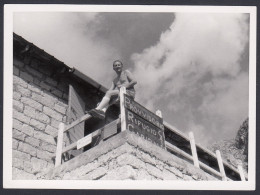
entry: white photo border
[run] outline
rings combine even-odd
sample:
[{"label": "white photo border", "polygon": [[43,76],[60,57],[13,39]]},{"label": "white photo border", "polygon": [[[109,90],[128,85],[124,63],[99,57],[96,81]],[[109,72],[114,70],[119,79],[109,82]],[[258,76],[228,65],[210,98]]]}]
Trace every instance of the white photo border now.
[{"label": "white photo border", "polygon": [[[256,180],[256,7],[252,6],[173,6],[169,5],[165,6],[143,5],[60,5],[54,4],[50,5],[42,4],[35,5],[29,4],[6,4],[4,7],[4,95],[3,103],[4,107],[3,118],[4,118],[3,125],[3,188],[19,188],[42,189],[139,189],[186,190],[255,190]],[[12,113],[13,77],[13,14],[16,12],[37,12],[49,12],[171,12],[228,13],[250,13],[249,60],[249,138],[248,176],[248,181],[229,181],[225,182],[221,181],[146,181],[141,180],[135,181],[94,181],[72,180],[12,180]]]}]

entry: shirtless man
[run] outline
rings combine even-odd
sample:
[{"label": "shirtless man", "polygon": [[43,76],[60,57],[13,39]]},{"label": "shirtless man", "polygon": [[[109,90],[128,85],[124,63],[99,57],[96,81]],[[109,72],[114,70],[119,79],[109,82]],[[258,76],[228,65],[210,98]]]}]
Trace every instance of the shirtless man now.
[{"label": "shirtless man", "polygon": [[137,83],[132,74],[129,70],[123,70],[123,65],[121,61],[117,60],[113,62],[113,70],[116,72],[117,76],[113,81],[111,86],[101,101],[96,108],[89,111],[88,113],[93,116],[96,117],[103,119],[105,118],[105,114],[106,110],[110,104],[112,102],[117,99],[119,95],[119,91],[121,87],[125,87],[126,89],[126,93],[130,96],[134,98],[135,96],[135,91],[134,87]]}]

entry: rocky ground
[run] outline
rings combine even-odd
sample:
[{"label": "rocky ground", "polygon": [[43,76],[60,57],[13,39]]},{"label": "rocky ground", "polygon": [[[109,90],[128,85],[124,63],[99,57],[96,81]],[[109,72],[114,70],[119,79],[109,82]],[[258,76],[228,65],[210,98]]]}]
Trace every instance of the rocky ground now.
[{"label": "rocky ground", "polygon": [[236,167],[237,167],[237,160],[241,160],[243,164],[243,168],[247,171],[248,171],[248,118],[247,118],[240,127],[235,138],[233,139],[227,140],[223,140],[213,144],[208,148],[214,152],[217,150],[220,150],[223,159],[224,159],[228,162]]}]

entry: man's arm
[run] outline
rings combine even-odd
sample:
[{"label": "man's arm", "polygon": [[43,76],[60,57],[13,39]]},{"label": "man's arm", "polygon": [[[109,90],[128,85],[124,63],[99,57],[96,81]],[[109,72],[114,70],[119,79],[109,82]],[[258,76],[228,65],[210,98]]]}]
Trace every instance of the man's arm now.
[{"label": "man's arm", "polygon": [[130,88],[137,84],[137,82],[134,77],[132,73],[129,71],[127,70],[125,71],[129,82],[130,83],[126,84],[125,88],[126,87],[127,88],[125,89]]}]

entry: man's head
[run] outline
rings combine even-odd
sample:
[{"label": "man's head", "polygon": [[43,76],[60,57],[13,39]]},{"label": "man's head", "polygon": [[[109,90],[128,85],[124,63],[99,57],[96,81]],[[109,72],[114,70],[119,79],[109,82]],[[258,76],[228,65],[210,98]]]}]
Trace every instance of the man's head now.
[{"label": "man's head", "polygon": [[119,60],[117,60],[113,62],[113,67],[114,71],[119,72],[121,72],[123,67],[123,63]]}]

